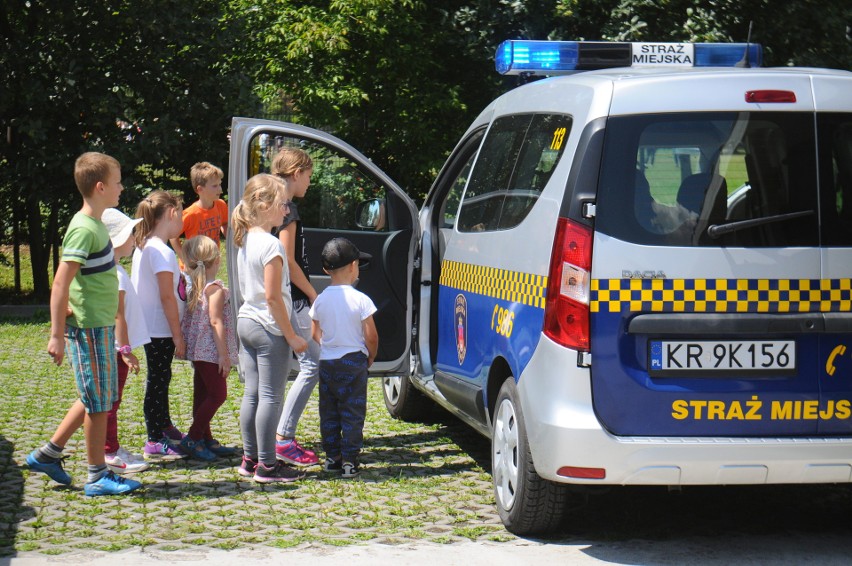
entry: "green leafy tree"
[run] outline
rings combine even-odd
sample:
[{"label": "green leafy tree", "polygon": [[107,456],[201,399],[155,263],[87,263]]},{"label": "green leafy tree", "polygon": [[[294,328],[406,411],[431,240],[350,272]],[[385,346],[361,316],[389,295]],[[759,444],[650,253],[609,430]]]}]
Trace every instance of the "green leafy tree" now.
[{"label": "green leafy tree", "polygon": [[11,230],[29,241],[36,298],[47,299],[50,249],[56,259],[61,229],[81,203],[72,176],[74,159],[85,150],[98,150],[114,155],[124,165],[125,206],[131,208],[145,190],[154,186],[188,192],[187,175],[191,164],[202,159],[225,165],[231,116],[256,107],[248,64],[239,54],[243,32],[242,12],[225,12],[225,3],[214,0],[52,0],[31,0],[12,7],[10,2],[0,3],[0,72],[7,78],[0,104],[0,123],[6,139],[0,146],[0,190],[12,209]]},{"label": "green leafy tree", "polygon": [[696,42],[745,42],[749,36],[749,27],[752,26],[751,40],[764,45],[764,66],[811,66],[844,69],[852,68],[852,42],[849,37],[852,24],[852,5],[846,0],[790,0],[783,2],[772,0],[622,0],[613,8],[610,20],[602,29],[604,37],[615,40],[691,41]]},{"label": "green leafy tree", "polygon": [[284,94],[292,104],[295,120],[330,130],[365,152],[416,196],[424,195],[443,160],[469,121],[472,112],[478,112],[499,85],[490,55],[469,49],[466,36],[454,29],[452,2],[426,2],[415,0],[367,0],[290,2],[270,0],[255,3],[261,44],[257,55],[265,61],[266,69],[258,79],[268,99]]}]

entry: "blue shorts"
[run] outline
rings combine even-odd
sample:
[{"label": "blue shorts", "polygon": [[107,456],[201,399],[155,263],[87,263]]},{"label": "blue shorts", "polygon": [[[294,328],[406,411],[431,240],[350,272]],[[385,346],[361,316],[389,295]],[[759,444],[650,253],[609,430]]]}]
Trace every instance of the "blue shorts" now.
[{"label": "blue shorts", "polygon": [[114,327],[82,328],[66,326],[66,351],[74,373],[79,395],[87,413],[109,412],[118,397],[118,377]]}]

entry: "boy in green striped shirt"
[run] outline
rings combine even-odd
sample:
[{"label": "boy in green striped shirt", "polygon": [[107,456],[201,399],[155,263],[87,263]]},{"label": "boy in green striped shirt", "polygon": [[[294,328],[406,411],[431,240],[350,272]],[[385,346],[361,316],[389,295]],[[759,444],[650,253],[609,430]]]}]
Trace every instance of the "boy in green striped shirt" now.
[{"label": "boy in green striped shirt", "polygon": [[73,481],[62,465],[62,452],[69,439],[82,425],[84,429],[88,463],[88,480],[83,489],[87,496],[123,494],[139,488],[141,483],[114,474],[106,467],[104,451],[107,416],[118,395],[114,324],[118,306],[118,284],[115,260],[109,234],[101,219],[104,209],[117,206],[122,189],[120,165],[116,159],[101,153],[87,152],[76,159],[74,175],[76,185],[83,197],[83,206],[70,223],[64,239],[61,261],[54,277],[50,303],[51,331],[47,349],[55,364],[62,365],[66,350],[73,370],[80,398],[74,402],[49,442],[29,454],[26,460],[30,469],[46,474],[60,484],[68,485]]}]

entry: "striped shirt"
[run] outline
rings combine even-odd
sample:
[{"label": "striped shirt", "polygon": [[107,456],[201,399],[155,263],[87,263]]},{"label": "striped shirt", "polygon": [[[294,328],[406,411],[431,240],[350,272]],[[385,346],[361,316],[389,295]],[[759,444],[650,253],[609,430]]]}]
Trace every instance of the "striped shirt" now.
[{"label": "striped shirt", "polygon": [[69,295],[69,305],[73,313],[67,320],[67,324],[80,328],[91,328],[113,326],[118,306],[118,283],[116,267],[112,245],[105,225],[99,220],[78,212],[71,220],[64,239],[61,261],[80,263],[80,268],[70,286]]}]

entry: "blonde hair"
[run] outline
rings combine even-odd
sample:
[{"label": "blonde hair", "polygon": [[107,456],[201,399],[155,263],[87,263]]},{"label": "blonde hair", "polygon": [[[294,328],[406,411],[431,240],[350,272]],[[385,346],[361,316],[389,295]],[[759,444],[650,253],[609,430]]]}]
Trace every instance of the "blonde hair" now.
[{"label": "blonde hair", "polygon": [[108,155],[97,152],[86,152],[79,156],[75,162],[74,173],[75,183],[79,192],[86,198],[90,197],[93,194],[95,186],[98,182],[106,181],[112,169],[120,170],[120,164],[116,159]]},{"label": "blonde hair", "polygon": [[275,201],[279,194],[286,194],[286,188],[282,180],[271,174],[259,174],[250,178],[246,184],[242,198],[232,212],[231,217],[233,240],[237,247],[243,246],[245,236],[250,228],[260,223],[259,215],[274,206]]},{"label": "blonde hair", "polygon": [[198,162],[191,167],[190,174],[190,181],[191,181],[194,192],[200,184],[206,186],[214,177],[219,179],[221,181],[224,175],[222,169],[208,162]]},{"label": "blonde hair", "polygon": [[142,222],[137,225],[134,232],[135,236],[136,246],[141,249],[144,247],[145,242],[149,235],[155,228],[169,210],[181,208],[182,204],[181,198],[163,190],[154,190],[138,204],[136,212],[136,218],[142,218]]},{"label": "blonde hair", "polygon": [[187,298],[187,307],[190,312],[195,310],[200,301],[207,282],[206,272],[220,256],[219,247],[209,236],[198,235],[185,241],[182,246],[186,262],[185,269],[191,280],[192,288]]},{"label": "blonde hair", "polygon": [[291,176],[300,170],[313,169],[313,164],[312,159],[305,151],[295,148],[289,148],[285,147],[280,150],[273,159],[271,166],[271,173],[283,177]]}]

